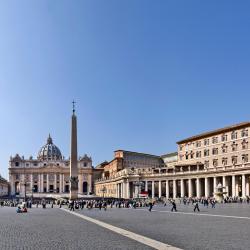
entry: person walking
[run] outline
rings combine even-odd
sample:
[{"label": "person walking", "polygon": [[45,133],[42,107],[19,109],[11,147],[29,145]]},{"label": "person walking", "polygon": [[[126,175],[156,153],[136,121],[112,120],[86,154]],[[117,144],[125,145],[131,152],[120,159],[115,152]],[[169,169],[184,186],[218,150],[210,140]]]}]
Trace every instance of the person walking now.
[{"label": "person walking", "polygon": [[153,204],[150,200],[149,205],[149,212],[151,212],[153,207]]},{"label": "person walking", "polygon": [[175,200],[173,200],[172,203],[172,207],[171,212],[175,211],[176,212],[177,212]]},{"label": "person walking", "polygon": [[197,199],[194,203],[194,213],[197,209],[198,212],[200,212],[198,200]]}]

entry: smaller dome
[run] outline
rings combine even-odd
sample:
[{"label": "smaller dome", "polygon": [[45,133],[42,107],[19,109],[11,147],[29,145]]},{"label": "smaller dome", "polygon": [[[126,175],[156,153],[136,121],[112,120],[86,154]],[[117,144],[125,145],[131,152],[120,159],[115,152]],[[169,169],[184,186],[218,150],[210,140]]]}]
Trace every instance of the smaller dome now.
[{"label": "smaller dome", "polygon": [[49,136],[47,140],[47,144],[43,146],[40,150],[38,154],[38,160],[47,160],[45,161],[54,160],[62,160],[62,155],[60,150],[57,146],[53,144],[53,141],[50,135]]}]

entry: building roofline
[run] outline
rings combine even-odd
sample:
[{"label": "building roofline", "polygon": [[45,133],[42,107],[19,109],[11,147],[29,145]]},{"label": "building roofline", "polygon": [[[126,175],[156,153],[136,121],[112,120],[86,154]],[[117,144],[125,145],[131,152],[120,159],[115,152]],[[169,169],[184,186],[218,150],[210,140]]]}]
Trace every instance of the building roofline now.
[{"label": "building roofline", "polygon": [[228,132],[232,130],[237,129],[243,128],[249,126],[250,126],[250,122],[244,122],[236,124],[233,125],[218,129],[207,132],[202,133],[179,141],[175,143],[180,144],[185,143],[187,142],[196,140],[204,138],[210,136],[216,135],[222,133]]},{"label": "building roofline", "polygon": [[122,151],[126,153],[129,153],[142,155],[149,156],[157,158],[162,158],[160,156],[156,155],[149,154],[145,153],[137,152],[129,151],[120,149],[118,150],[113,151],[115,152]]},{"label": "building roofline", "polygon": [[178,156],[178,152],[171,152],[173,153],[169,153],[162,155],[161,154],[161,158],[166,157]]}]

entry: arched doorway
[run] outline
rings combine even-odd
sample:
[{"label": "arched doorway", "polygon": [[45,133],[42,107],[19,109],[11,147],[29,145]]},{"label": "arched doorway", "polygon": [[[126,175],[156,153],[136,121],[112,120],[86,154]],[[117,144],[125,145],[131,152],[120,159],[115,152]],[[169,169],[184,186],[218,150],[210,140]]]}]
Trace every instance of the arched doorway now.
[{"label": "arched doorway", "polygon": [[88,183],[87,182],[83,182],[83,193],[87,193],[88,191]]}]

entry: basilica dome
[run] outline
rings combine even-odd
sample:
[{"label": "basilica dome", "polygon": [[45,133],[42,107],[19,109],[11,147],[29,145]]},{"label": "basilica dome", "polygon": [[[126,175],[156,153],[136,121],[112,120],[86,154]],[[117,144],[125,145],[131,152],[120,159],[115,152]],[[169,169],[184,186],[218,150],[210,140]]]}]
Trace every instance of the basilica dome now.
[{"label": "basilica dome", "polygon": [[62,160],[62,155],[60,149],[55,145],[54,145],[51,137],[50,134],[47,140],[47,144],[43,146],[40,150],[38,154],[38,160],[42,160],[46,161],[51,160]]}]

